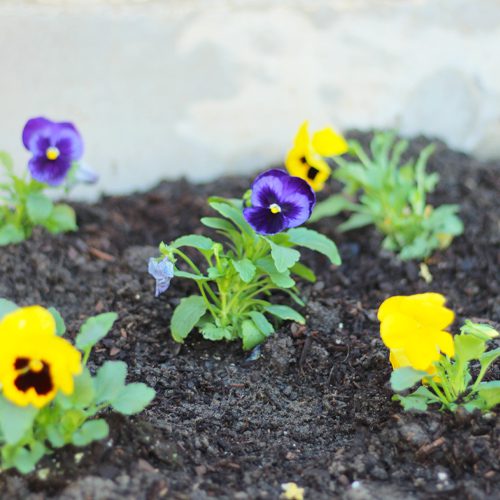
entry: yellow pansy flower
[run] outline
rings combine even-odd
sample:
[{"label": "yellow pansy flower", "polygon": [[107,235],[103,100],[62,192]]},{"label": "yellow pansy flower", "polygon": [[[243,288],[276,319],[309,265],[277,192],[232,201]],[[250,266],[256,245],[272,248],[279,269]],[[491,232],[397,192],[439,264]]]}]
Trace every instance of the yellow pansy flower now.
[{"label": "yellow pansy flower", "polygon": [[293,148],[289,151],[285,160],[285,164],[288,171],[291,175],[299,177],[307,181],[315,191],[319,191],[323,189],[325,181],[328,179],[331,173],[331,169],[327,163],[323,158],[342,154],[348,151],[348,145],[344,138],[330,127],[325,128],[315,132],[311,135],[308,129],[308,123],[306,120],[299,129],[295,138]]},{"label": "yellow pansy flower", "polygon": [[39,306],[32,306],[18,309],[4,317],[0,323],[0,382],[3,396],[18,406],[26,406],[31,404],[39,409],[51,401],[59,390],[68,395],[72,393],[74,389],[73,377],[81,373],[81,353],[66,340],[56,335],[56,326],[52,315],[45,309]]},{"label": "yellow pansy flower", "polygon": [[410,296],[394,296],[383,302],[378,311],[378,318],[381,323],[380,331],[383,342],[390,350],[390,361],[394,369],[406,366],[410,366],[417,370],[425,371],[431,374],[435,372],[433,363],[439,359],[441,352],[451,357],[454,355],[454,344],[452,335],[444,330],[454,321],[454,312],[444,306],[447,298],[437,293],[424,293]]}]

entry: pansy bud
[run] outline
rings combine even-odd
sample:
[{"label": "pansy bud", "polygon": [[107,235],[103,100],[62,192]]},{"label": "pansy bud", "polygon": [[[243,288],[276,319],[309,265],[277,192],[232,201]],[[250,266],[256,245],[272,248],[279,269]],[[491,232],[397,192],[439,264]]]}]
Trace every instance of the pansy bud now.
[{"label": "pansy bud", "polygon": [[170,282],[174,275],[174,266],[172,262],[167,258],[169,257],[164,257],[161,261],[156,258],[149,258],[148,269],[149,274],[153,276],[156,280],[155,295],[157,297],[164,292],[169,288]]}]

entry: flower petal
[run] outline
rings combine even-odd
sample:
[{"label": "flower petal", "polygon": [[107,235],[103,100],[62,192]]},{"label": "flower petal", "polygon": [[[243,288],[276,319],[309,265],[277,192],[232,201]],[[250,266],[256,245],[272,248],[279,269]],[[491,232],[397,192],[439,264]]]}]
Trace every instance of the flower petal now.
[{"label": "flower petal", "polygon": [[156,281],[155,294],[156,297],[163,293],[169,288],[171,279],[174,277],[174,267],[172,262],[167,258],[169,257],[165,257],[159,261],[155,258],[150,258],[148,264],[148,273],[154,277]]},{"label": "flower petal", "polygon": [[20,308],[4,316],[0,324],[0,336],[5,335],[9,337],[14,337],[17,335],[25,333],[54,336],[56,333],[56,324],[54,318],[47,310],[40,306],[31,306]]},{"label": "flower petal", "polygon": [[71,160],[67,157],[62,155],[55,160],[50,160],[43,156],[35,156],[28,162],[28,168],[33,178],[38,181],[44,183],[54,186],[60,185],[64,180],[68,171],[71,169]]},{"label": "flower petal", "polygon": [[312,146],[316,153],[324,157],[337,156],[346,153],[348,150],[348,145],[343,136],[337,133],[331,127],[327,127],[314,133],[312,139]]},{"label": "flower petal", "polygon": [[258,233],[268,235],[279,233],[288,227],[283,213],[278,213],[274,214],[267,208],[257,206],[245,208],[243,214],[246,220],[253,229]]},{"label": "flower petal", "polygon": [[278,203],[282,200],[283,184],[283,179],[290,177],[284,170],[276,169],[272,169],[262,173],[256,177],[252,184],[252,189],[251,202],[253,207],[264,207],[268,208],[272,203]]},{"label": "flower petal", "polygon": [[81,136],[73,124],[68,122],[61,123],[53,123],[52,135],[55,145],[59,150],[62,156],[66,156],[73,161],[80,159],[82,157],[84,148]]},{"label": "flower petal", "polygon": [[22,140],[25,147],[34,154],[37,155],[45,154],[45,150],[51,144],[47,143],[44,148],[40,143],[40,138],[45,139],[50,136],[51,127],[53,122],[43,117],[37,117],[31,119],[26,123],[22,133]]}]

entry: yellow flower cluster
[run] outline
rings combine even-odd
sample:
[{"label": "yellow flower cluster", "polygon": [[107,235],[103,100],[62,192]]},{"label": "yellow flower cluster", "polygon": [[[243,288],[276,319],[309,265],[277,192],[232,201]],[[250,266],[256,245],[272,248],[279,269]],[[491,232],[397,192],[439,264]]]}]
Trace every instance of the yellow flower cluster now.
[{"label": "yellow flower cluster", "polygon": [[454,344],[452,335],[444,330],[454,321],[454,312],[444,306],[447,298],[437,293],[424,293],[410,296],[394,296],[384,301],[378,311],[378,318],[381,323],[380,331],[383,342],[390,350],[390,361],[394,369],[410,366],[417,370],[424,371],[430,374],[435,373],[434,362],[438,361],[442,352],[450,357],[454,357]]},{"label": "yellow flower cluster", "polygon": [[59,390],[68,395],[72,393],[74,389],[73,377],[81,373],[82,369],[80,352],[64,339],[56,335],[56,325],[53,316],[45,309],[39,306],[32,306],[18,309],[6,315],[0,322],[0,382],[3,396],[18,406],[26,406],[31,404],[39,409],[51,401],[56,395]]},{"label": "yellow flower cluster", "polygon": [[348,151],[348,145],[343,136],[335,132],[330,126],[315,132],[311,135],[308,130],[308,123],[306,120],[300,127],[295,139],[293,148],[288,153],[285,162],[286,168],[292,176],[300,177],[308,182],[315,191],[319,191],[323,189],[325,181],[328,179],[331,173],[331,169],[324,158],[341,155]]}]

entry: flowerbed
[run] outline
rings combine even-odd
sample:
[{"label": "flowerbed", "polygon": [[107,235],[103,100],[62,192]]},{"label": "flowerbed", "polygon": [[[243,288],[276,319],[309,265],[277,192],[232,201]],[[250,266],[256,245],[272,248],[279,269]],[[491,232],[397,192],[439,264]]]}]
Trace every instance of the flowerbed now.
[{"label": "flowerbed", "polygon": [[[37,303],[58,308],[73,334],[86,317],[112,310],[120,317],[110,334],[98,345],[88,366],[93,369],[109,359],[127,361],[131,381],[142,381],[156,389],[157,397],[143,413],[131,419],[104,413],[110,424],[110,438],[82,449],[67,447],[42,460],[37,472],[23,477],[12,471],[2,473],[0,485],[8,498],[35,498],[36,493],[65,498],[159,498],[170,495],[174,498],[278,498],[282,483],[296,482],[305,488],[306,498],[378,496],[382,498],[445,496],[489,498],[498,484],[498,410],[488,413],[404,413],[399,403],[390,401],[388,352],[380,340],[376,309],[390,295],[440,290],[460,319],[500,321],[500,285],[498,277],[500,233],[499,165],[481,165],[440,145],[428,166],[442,175],[432,203],[459,203],[466,231],[446,250],[436,253],[428,264],[434,280],[428,285],[420,276],[416,262],[403,262],[380,250],[381,237],[370,227],[338,235],[334,229],[345,217],[321,220],[314,228],[336,240],[344,263],[333,271],[326,258],[305,252],[305,261],[319,276],[315,284],[302,283],[307,326],[286,323],[262,346],[262,357],[251,361],[236,343],[212,343],[192,334],[181,347],[168,336],[170,315],[180,299],[193,292],[193,285],[181,280],[158,300],[154,298],[154,284],[145,267],[148,258],[157,255],[156,246],[159,240],[170,241],[185,233],[208,234],[198,221],[201,216],[214,216],[205,202],[208,195],[238,197],[249,187],[249,179],[222,179],[210,185],[194,186],[184,182],[166,183],[146,194],[106,199],[95,205],[75,205],[80,232],[52,237],[35,229],[33,240],[1,250],[0,295],[22,305]],[[417,153],[424,144],[415,140],[410,149]],[[498,368],[490,376],[498,379]]]}]

